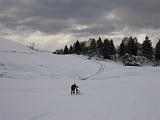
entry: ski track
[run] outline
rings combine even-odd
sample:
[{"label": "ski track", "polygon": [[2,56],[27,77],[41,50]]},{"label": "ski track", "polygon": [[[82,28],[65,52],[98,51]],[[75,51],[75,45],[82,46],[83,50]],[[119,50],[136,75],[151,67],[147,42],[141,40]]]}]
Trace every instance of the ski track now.
[{"label": "ski track", "polygon": [[99,70],[95,73],[89,76],[82,78],[85,79],[86,79],[86,80],[96,76],[102,73],[103,73],[104,69],[105,69],[105,65],[101,63],[96,61],[91,61],[94,62],[100,65],[100,66]]},{"label": "ski track", "polygon": [[[105,66],[105,64],[103,64],[100,62],[93,60],[88,60],[97,64],[99,64],[100,67],[97,72],[85,77],[79,77],[80,80],[87,80],[100,74],[104,72]],[[86,60],[87,60],[87,59],[80,57],[79,58]]]}]

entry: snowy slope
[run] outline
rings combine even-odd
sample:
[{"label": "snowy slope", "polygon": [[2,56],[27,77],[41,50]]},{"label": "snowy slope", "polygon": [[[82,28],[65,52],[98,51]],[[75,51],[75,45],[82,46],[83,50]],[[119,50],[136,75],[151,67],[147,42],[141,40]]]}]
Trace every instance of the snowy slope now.
[{"label": "snowy slope", "polygon": [[0,38],[0,52],[34,52],[29,49],[20,44],[16,43],[15,42]]},{"label": "snowy slope", "polygon": [[[89,60],[82,56],[70,55],[55,55],[48,53],[34,53],[23,46],[4,40],[0,40],[0,50],[1,48],[0,57],[0,75],[2,75],[0,79],[0,120],[160,120],[160,98],[159,94],[160,88],[160,68],[156,67],[125,67],[116,63],[99,61]],[[81,95],[70,95],[70,85],[74,83],[75,82],[80,86]],[[16,51],[14,52],[3,52],[5,51]],[[87,80],[80,80],[85,79]]]}]

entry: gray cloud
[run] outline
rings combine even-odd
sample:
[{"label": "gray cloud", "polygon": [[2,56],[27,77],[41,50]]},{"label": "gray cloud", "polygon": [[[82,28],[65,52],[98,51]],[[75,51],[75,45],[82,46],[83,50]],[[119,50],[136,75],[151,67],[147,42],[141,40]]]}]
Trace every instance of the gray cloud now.
[{"label": "gray cloud", "polygon": [[64,34],[71,34],[75,37],[87,37],[91,35],[109,35],[113,32],[122,32],[126,27],[129,32],[141,31],[145,29],[152,30],[160,30],[160,0],[0,0],[0,28],[6,29],[12,31],[16,34],[20,35],[18,31],[23,31],[31,34],[33,32],[39,31],[46,34],[51,35]]}]

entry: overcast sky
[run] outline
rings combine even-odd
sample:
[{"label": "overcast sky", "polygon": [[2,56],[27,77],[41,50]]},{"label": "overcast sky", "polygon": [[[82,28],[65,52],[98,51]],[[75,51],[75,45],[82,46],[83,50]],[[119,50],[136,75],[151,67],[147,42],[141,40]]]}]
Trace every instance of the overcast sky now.
[{"label": "overcast sky", "polygon": [[86,40],[92,37],[98,38],[100,36],[103,38],[112,38],[116,44],[120,43],[124,36],[134,36],[138,37],[139,41],[143,41],[144,38],[147,34],[152,40],[153,44],[157,42],[160,37],[160,0],[0,0],[0,37],[2,37],[22,43],[27,44],[34,42],[37,47],[46,48],[52,50],[63,47],[66,44],[70,44],[76,41],[77,39],[82,40]]}]

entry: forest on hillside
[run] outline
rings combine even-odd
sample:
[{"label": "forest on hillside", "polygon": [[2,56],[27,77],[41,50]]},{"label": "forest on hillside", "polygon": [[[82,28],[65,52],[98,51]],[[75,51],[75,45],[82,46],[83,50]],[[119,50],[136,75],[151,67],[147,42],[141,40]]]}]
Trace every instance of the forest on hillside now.
[{"label": "forest on hillside", "polygon": [[145,39],[142,44],[137,41],[139,40],[135,37],[125,37],[122,41],[120,45],[116,48],[114,44],[113,40],[106,39],[102,40],[100,36],[97,41],[95,38],[90,38],[90,39],[86,41],[80,42],[78,40],[72,45],[69,46],[69,48],[67,44],[64,48],[64,49],[57,50],[53,53],[58,54],[65,54],[63,55],[70,54],[85,55],[89,57],[90,60],[93,57],[98,59],[96,60],[104,60],[106,59],[116,61],[121,61],[124,65],[131,66],[141,66],[145,64],[151,64],[154,66],[159,66],[160,64],[160,38],[155,47],[152,46],[152,43],[148,36],[146,36]]}]

